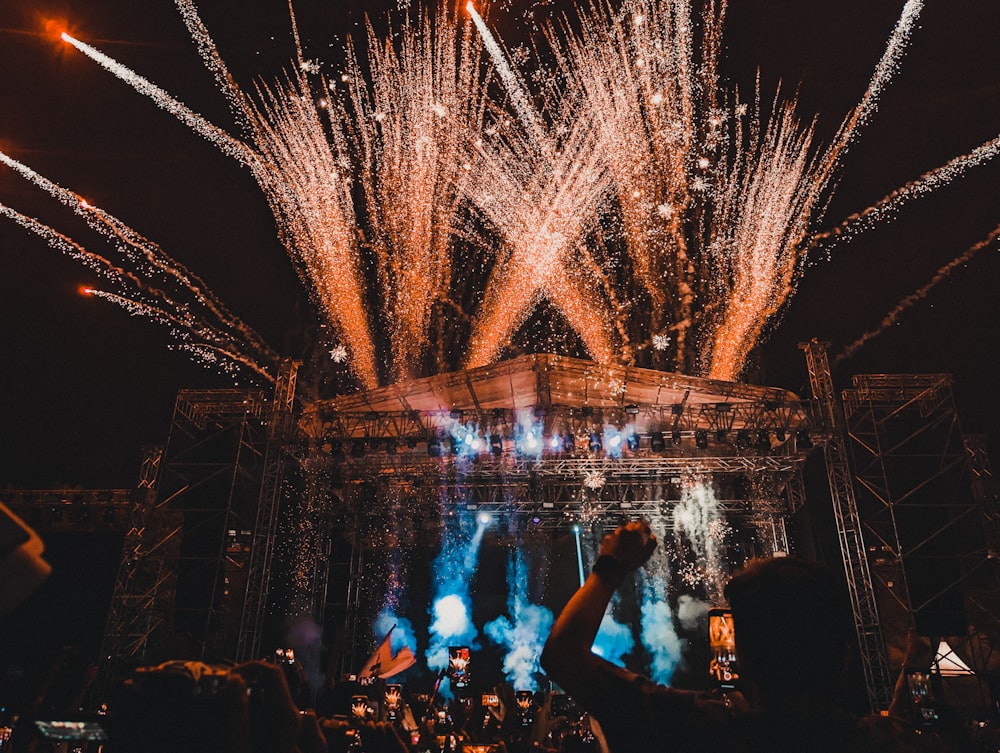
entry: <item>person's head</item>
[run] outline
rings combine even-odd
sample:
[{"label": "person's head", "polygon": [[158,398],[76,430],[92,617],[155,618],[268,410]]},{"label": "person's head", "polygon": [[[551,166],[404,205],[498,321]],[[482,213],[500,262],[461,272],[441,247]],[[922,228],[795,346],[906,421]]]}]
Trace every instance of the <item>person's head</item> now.
[{"label": "person's head", "polygon": [[737,651],[744,677],[766,695],[831,698],[839,694],[847,650],[852,643],[852,625],[851,612],[841,586],[834,576],[823,566],[793,557],[778,557],[753,561],[731,578],[725,589],[725,595],[733,614]]}]

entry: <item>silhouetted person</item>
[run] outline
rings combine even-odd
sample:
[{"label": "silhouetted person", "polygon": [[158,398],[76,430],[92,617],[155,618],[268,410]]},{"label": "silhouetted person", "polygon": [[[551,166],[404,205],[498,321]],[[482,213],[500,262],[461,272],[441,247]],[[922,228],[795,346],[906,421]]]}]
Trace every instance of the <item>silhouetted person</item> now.
[{"label": "silhouetted person", "polygon": [[737,654],[747,692],[712,695],[669,688],[609,663],[590,651],[608,603],[623,579],[647,561],[658,542],[645,521],[634,521],[604,538],[592,573],[559,615],[540,659],[550,677],[600,721],[612,753],[655,751],[777,753],[838,753],[931,750],[929,737],[887,718],[854,716],[843,707],[842,685],[852,639],[851,613],[835,579],[821,566],[791,557],[755,561],[733,577],[724,591],[733,614]]}]

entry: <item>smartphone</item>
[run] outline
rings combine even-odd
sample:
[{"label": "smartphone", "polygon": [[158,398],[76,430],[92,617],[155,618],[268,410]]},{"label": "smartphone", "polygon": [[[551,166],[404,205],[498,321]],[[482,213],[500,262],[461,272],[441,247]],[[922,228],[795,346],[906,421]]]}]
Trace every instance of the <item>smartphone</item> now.
[{"label": "smartphone", "polygon": [[500,703],[498,694],[494,693],[482,693],[481,704],[484,708],[499,708]]},{"label": "smartphone", "polygon": [[71,720],[36,720],[34,724],[40,734],[47,739],[69,741],[107,741],[109,736],[98,721]]},{"label": "smartphone", "polygon": [[402,706],[403,702],[402,691],[402,685],[396,684],[387,684],[385,688],[384,699],[384,705],[386,721],[395,722],[401,719],[403,711]]},{"label": "smartphone", "polygon": [[734,690],[739,686],[740,674],[736,653],[735,634],[731,610],[715,608],[708,611],[709,680],[710,688],[725,690]]},{"label": "smartphone", "polygon": [[369,718],[370,712],[370,705],[369,698],[365,695],[353,695],[351,701],[351,717],[354,722],[363,721]]},{"label": "smartphone", "polygon": [[519,720],[522,727],[529,727],[533,725],[535,714],[534,695],[531,691],[525,690],[520,690],[515,692],[515,708]]},{"label": "smartphone", "polygon": [[449,656],[448,675],[453,689],[461,689],[467,687],[470,683],[470,649],[466,646],[453,646],[449,648]]}]

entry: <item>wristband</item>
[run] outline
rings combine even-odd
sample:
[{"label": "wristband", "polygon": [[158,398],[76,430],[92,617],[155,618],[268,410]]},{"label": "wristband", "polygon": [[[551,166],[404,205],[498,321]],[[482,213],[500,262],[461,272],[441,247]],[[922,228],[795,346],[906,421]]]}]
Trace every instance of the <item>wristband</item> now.
[{"label": "wristband", "polygon": [[592,568],[592,573],[601,576],[610,576],[618,580],[622,580],[627,572],[625,568],[618,559],[611,555],[607,554],[601,554],[595,561]]}]

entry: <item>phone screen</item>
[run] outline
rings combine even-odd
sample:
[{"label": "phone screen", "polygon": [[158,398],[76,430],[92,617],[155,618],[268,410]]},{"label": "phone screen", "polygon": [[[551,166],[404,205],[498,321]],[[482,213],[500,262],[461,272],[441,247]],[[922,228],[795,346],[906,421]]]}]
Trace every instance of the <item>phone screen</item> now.
[{"label": "phone screen", "polygon": [[737,687],[740,677],[736,654],[735,635],[731,611],[723,609],[710,609],[708,618],[709,646],[709,682],[711,687],[731,690]]},{"label": "phone screen", "polygon": [[33,723],[44,738],[62,740],[108,741],[108,737],[105,731],[97,721],[88,721],[38,720]]},{"label": "phone screen", "polygon": [[449,648],[449,659],[448,674],[452,688],[459,689],[467,687],[471,681],[470,674],[470,649],[466,646],[453,646]]}]

